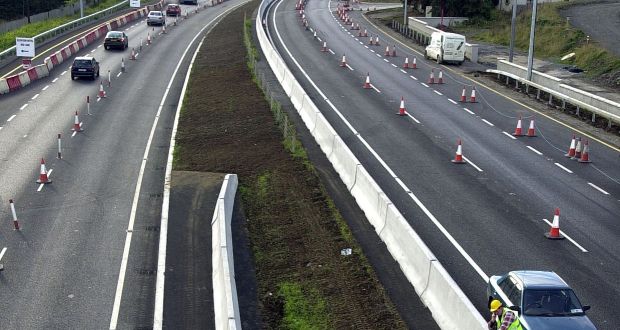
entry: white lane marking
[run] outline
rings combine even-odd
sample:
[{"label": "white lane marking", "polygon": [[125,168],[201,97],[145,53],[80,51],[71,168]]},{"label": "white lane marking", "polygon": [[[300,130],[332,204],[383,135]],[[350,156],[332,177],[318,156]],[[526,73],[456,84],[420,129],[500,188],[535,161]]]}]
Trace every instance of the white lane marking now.
[{"label": "white lane marking", "polygon": [[320,43],[322,41],[320,37],[317,37],[317,39]]},{"label": "white lane marking", "polygon": [[7,247],[4,247],[0,252],[0,261],[1,261],[7,250]]},{"label": "white lane marking", "polygon": [[137,58],[140,54],[141,53],[136,53],[135,58]]},{"label": "white lane marking", "polygon": [[22,110],[26,108],[29,104],[25,104],[23,105],[18,109],[21,110]]},{"label": "white lane marking", "polygon": [[452,103],[456,105],[457,103],[457,102],[449,98],[447,99]]},{"label": "white lane marking", "polygon": [[375,53],[375,51],[371,49],[370,52]]},{"label": "white lane marking", "polygon": [[369,48],[367,45],[363,46],[367,49]]},{"label": "white lane marking", "polygon": [[427,84],[423,83],[420,84],[423,85],[423,86],[428,88],[429,86]]},{"label": "white lane marking", "polygon": [[4,129],[2,128],[4,127],[0,126],[0,130]]},{"label": "white lane marking", "polygon": [[401,69],[400,70],[401,72],[406,74],[407,72],[405,70]]},{"label": "white lane marking", "polygon": [[381,93],[381,91],[372,84],[369,85],[378,93]]},{"label": "white lane marking", "polygon": [[406,115],[416,122],[418,124],[420,124],[420,121],[413,116],[408,112],[406,112]]},{"label": "white lane marking", "polygon": [[517,138],[510,134],[504,131],[502,131],[503,134],[510,138],[514,140],[518,139]]},{"label": "white lane marking", "polygon": [[[37,190],[37,192],[40,192],[45,185],[46,184],[41,183]],[[53,170],[54,169],[50,169],[47,173],[48,179],[49,179]]]},{"label": "white lane marking", "polygon": [[333,55],[335,55],[335,52],[330,49],[327,50]]},{"label": "white lane marking", "polygon": [[[587,253],[588,251],[575,241],[569,236],[564,232],[561,230],[559,230],[560,234],[563,236],[572,243],[583,252],[585,252]],[[552,225],[552,223],[546,219],[542,219],[551,227]]]},{"label": "white lane marking", "polygon": [[481,119],[481,120],[490,126],[494,126],[494,124],[493,124],[487,120],[485,119]]},{"label": "white lane marking", "polygon": [[13,120],[16,116],[15,114],[13,115],[7,119],[7,122],[9,122]]},{"label": "white lane marking", "polygon": [[47,90],[49,87],[49,85],[47,85],[41,90],[43,91]]},{"label": "white lane marking", "polygon": [[436,90],[434,90],[432,91],[438,95],[444,95],[442,93]]},{"label": "white lane marking", "polygon": [[52,83],[55,83],[59,78],[58,77],[54,79],[53,78]]},{"label": "white lane marking", "polygon": [[354,70],[349,64],[345,64],[348,69],[352,71],[354,71]]},{"label": "white lane marking", "polygon": [[391,66],[395,67],[396,68],[398,66],[392,63]]},{"label": "white lane marking", "polygon": [[606,195],[609,195],[609,193],[604,190],[596,185],[592,183],[588,182],[588,186],[589,185],[597,190],[602,193]]},{"label": "white lane marking", "polygon": [[117,78],[121,76],[122,72],[119,72],[116,76]]},{"label": "white lane marking", "polygon": [[554,162],[554,164],[562,169],[567,172],[572,174],[573,172],[571,170],[556,162],[555,164]]},{"label": "white lane marking", "polygon": [[32,100],[36,100],[34,99],[38,98],[39,95],[41,95],[37,93],[37,94],[34,95],[31,99]]},{"label": "white lane marking", "polygon": [[97,49],[93,49],[90,53],[94,53]]},{"label": "white lane marking", "polygon": [[360,41],[359,44],[361,45],[365,44],[364,43]]},{"label": "white lane marking", "polygon": [[474,115],[474,112],[470,110],[469,109],[464,107],[463,109],[467,112],[473,115]]},{"label": "white lane marking", "polygon": [[419,80],[415,77],[410,75],[409,77],[414,80],[416,81]]},{"label": "white lane marking", "polygon": [[482,172],[484,171],[470,160],[464,156],[462,156],[465,161],[473,167],[480,172]]},{"label": "white lane marking", "polygon": [[[325,101],[334,111],[344,123],[358,138],[375,158],[392,177],[397,177],[391,169],[379,156],[374,150],[345,118],[340,111],[336,108],[328,97],[323,93],[309,76],[296,59],[292,55],[290,51],[283,41],[275,20],[275,16],[274,14],[273,22],[277,36],[284,49],[298,69],[322,97]],[[418,198],[415,194],[409,192],[409,196],[414,202],[427,216],[450,242],[470,265],[481,277],[486,284],[490,280],[488,276],[455,239]],[[283,2],[279,2],[275,10],[276,11]]]},{"label": "white lane marking", "polygon": [[62,76],[65,74],[66,74],[67,71],[66,70],[64,71],[59,75]]},{"label": "white lane marking", "polygon": [[99,48],[103,46],[101,44],[96,47]]},{"label": "white lane marking", "polygon": [[534,148],[530,146],[525,146],[529,149],[539,155],[543,155],[543,153]]}]

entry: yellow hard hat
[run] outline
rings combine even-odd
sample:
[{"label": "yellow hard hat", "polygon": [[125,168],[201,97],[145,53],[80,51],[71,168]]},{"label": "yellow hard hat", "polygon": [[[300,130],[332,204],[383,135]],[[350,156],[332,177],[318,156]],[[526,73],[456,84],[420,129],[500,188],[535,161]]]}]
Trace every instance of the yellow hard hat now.
[{"label": "yellow hard hat", "polygon": [[494,299],[490,304],[490,312],[494,312],[499,308],[503,305],[502,304],[499,300]]}]

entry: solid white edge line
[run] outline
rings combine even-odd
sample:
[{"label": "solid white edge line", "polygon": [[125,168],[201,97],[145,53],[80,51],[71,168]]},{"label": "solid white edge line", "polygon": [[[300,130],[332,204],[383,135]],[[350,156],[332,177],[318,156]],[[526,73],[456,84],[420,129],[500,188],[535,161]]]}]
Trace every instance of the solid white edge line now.
[{"label": "solid white edge line", "polygon": [[543,153],[534,148],[530,146],[526,146],[526,148],[527,148],[539,155],[543,155]]},{"label": "solid white edge line", "polygon": [[567,172],[572,174],[573,172],[569,169],[565,167],[559,163],[555,162],[557,163],[554,163],[554,164],[562,169]]},{"label": "solid white edge line", "polygon": [[485,119],[481,119],[481,120],[490,126],[492,126],[493,128],[494,124]]},{"label": "solid white edge line", "polygon": [[518,139],[517,138],[510,134],[504,131],[502,131],[503,134],[510,138],[514,140]]},{"label": "solid white edge line", "polygon": [[482,172],[484,171],[470,160],[464,156],[461,157],[469,164],[473,167],[480,172]]},{"label": "solid white edge line", "polygon": [[[374,150],[360,135],[355,129],[346,119],[342,114],[333,104],[329,98],[323,93],[309,76],[296,59],[292,55],[288,48],[284,43],[277,27],[277,23],[274,16],[273,21],[274,27],[280,43],[288,55],[299,70],[325,101],[345,124],[353,134],[357,136],[360,141],[364,144],[369,151],[388,173],[393,177],[397,177],[390,167],[384,162]],[[485,282],[488,282],[489,277],[445,228],[416,196],[414,193],[407,193],[415,203],[427,216],[450,242],[459,252],[463,257]],[[280,1],[274,10],[277,11],[281,3]],[[330,0],[327,6],[329,10]]]},{"label": "solid white edge line", "polygon": [[588,186],[589,185],[600,192],[606,195],[609,195],[609,193],[596,185],[590,182],[588,182]]},{"label": "solid white edge line", "polygon": [[[590,252],[584,248],[569,236],[563,231],[561,230],[559,230],[560,234],[563,236],[578,248],[583,252]],[[551,228],[552,224],[552,223],[546,219],[543,218],[542,220],[546,222]]]}]

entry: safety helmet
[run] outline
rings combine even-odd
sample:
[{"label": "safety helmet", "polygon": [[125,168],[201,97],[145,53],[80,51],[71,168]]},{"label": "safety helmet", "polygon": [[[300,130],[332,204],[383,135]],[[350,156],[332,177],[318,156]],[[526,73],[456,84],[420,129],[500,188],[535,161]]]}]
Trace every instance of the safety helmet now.
[{"label": "safety helmet", "polygon": [[495,299],[490,303],[490,312],[494,312],[499,308],[503,305],[502,304],[499,300]]}]

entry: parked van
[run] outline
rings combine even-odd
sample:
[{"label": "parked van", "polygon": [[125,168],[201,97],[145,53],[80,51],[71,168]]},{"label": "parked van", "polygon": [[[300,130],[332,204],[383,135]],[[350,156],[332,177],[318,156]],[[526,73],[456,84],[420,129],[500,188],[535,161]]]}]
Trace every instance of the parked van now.
[{"label": "parked van", "polygon": [[428,59],[435,59],[439,65],[444,62],[448,62],[462,64],[464,60],[465,46],[466,41],[465,36],[459,34],[443,32],[433,32],[431,35],[431,41],[425,50],[425,57]]}]

